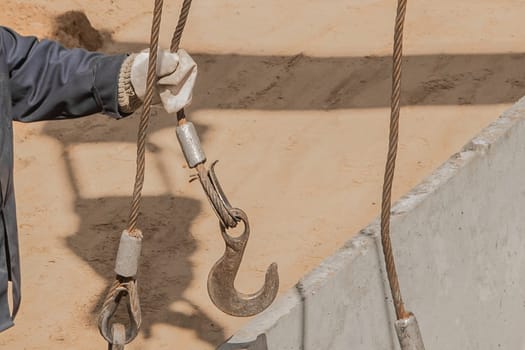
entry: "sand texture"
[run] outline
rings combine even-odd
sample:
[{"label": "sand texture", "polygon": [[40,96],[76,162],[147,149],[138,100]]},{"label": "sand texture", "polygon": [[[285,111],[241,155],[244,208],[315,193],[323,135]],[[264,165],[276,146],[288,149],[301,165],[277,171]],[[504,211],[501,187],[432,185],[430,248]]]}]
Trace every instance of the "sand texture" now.
[{"label": "sand texture", "polygon": [[[247,211],[253,229],[237,284],[239,289],[252,292],[260,287],[267,266],[274,261],[279,265],[282,293],[294,285],[302,276],[335,251],[378,214],[387,142],[390,92],[390,55],[396,2],[389,0],[195,1],[182,45],[195,56],[201,72],[188,118],[196,124],[209,160],[220,159],[216,169],[231,202]],[[138,115],[119,121],[100,116],[68,121],[15,125],[15,174],[22,259],[23,303],[14,328],[0,335],[0,349],[106,349],[96,327],[97,312],[113,277],[113,265],[120,232],[125,228],[134,176]],[[407,15],[400,145],[394,189],[395,198],[413,187],[525,92],[524,38],[522,29],[524,1],[510,0],[465,2],[420,0],[409,2]],[[205,288],[208,271],[224,250],[217,221],[198,183],[188,183],[192,171],[186,167],[175,136],[175,118],[155,109],[148,141],[146,182],[140,226],[145,236],[139,279],[144,323],[139,337],[125,349],[165,349],[212,350],[247,321],[222,314],[210,301]],[[25,34],[57,39],[69,46],[80,46],[112,53],[138,51],[147,47],[153,1],[93,0],[2,0],[0,22]],[[181,2],[167,2],[161,42],[168,47]]]}]

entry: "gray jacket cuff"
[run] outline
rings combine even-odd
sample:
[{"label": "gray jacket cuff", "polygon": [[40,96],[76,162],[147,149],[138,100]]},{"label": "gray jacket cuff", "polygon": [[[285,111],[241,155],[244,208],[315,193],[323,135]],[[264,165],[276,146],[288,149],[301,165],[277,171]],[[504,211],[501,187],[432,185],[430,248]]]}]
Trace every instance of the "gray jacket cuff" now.
[{"label": "gray jacket cuff", "polygon": [[128,55],[123,55],[101,56],[95,66],[94,73],[93,94],[98,104],[101,108],[103,113],[118,119],[129,114],[130,113],[123,113],[119,110],[118,95],[118,85],[120,69],[127,56]]}]

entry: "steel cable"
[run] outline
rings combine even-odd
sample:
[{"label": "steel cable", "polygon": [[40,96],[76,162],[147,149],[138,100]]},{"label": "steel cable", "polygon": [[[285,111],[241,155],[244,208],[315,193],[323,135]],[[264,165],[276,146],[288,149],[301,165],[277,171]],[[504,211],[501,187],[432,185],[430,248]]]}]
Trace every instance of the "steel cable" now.
[{"label": "steel cable", "polygon": [[149,61],[146,88],[146,94],[143,103],[143,108],[139,124],[137,146],[137,168],[132,202],[129,216],[128,227],[129,234],[136,237],[141,234],[136,229],[140,208],[145,171],[145,156],[147,131],[151,114],[151,106],[157,78],[156,72],[161,21],[162,15],[163,0],[155,0],[155,5],[153,15],[149,54]]},{"label": "steel cable", "polygon": [[237,226],[238,222],[235,217],[231,212],[231,208],[227,208],[223,198],[221,198],[212,182],[210,180],[208,175],[209,171],[204,165],[203,163],[196,165],[197,174],[200,182],[205,193],[217,215],[222,223],[228,228],[233,228]]},{"label": "steel cable", "polygon": [[405,309],[402,297],[393,254],[390,233],[391,205],[391,197],[399,135],[399,127],[402,63],[403,31],[407,4],[407,0],[399,0],[398,2],[394,38],[393,63],[392,85],[391,108],[390,126],[389,143],[387,158],[385,169],[381,214],[381,239],[386,269],[391,292],[396,313],[397,319],[403,319],[408,317],[409,315]]},{"label": "steel cable", "polygon": [[[155,0],[151,32],[148,68],[146,87],[146,94],[143,103],[143,108],[139,123],[137,142],[136,174],[132,200],[130,210],[128,224],[128,234],[133,237],[142,238],[142,232],[136,228],[139,215],[145,174],[145,159],[147,131],[151,114],[151,108],[157,77],[156,73],[161,20],[162,16],[163,0]],[[112,309],[117,307],[122,297],[127,297],[131,320],[131,324],[135,325],[129,332],[130,338],[125,341],[130,342],[136,336],[141,323],[141,312],[136,278],[124,278],[117,276],[106,297],[101,313],[99,321],[99,327],[108,342],[110,348],[113,348],[113,340],[104,332],[108,329],[102,329],[101,324],[113,315]],[[123,345],[117,344],[114,348],[123,348]]]},{"label": "steel cable", "polygon": [[171,52],[176,52],[179,48],[182,36],[187,20],[191,6],[193,0],[184,0],[179,17],[178,23],[173,35],[170,48]]},{"label": "steel cable", "polygon": [[[400,97],[401,83],[402,48],[403,32],[406,10],[407,0],[398,0],[394,40],[392,91],[389,145],[384,180],[381,215],[381,238],[387,273],[397,318],[402,319],[408,317],[402,298],[392,250],[390,235],[390,226],[391,196],[399,134]],[[143,109],[139,124],[137,147],[137,169],[128,225],[128,232],[132,235],[140,237],[141,233],[136,229],[140,208],[144,181],[146,140],[156,80],[156,68],[163,0],[155,0],[150,46],[150,51],[146,93]],[[189,13],[192,0],[184,0],[177,26],[172,39],[171,51],[176,52],[179,47],[182,35]],[[207,171],[201,164],[197,169],[203,187],[213,188],[207,176]],[[185,120],[184,109],[178,113],[179,124],[183,124]],[[135,294],[136,283],[131,283],[127,281],[126,287],[133,290],[132,294]],[[117,288],[115,284],[108,296],[114,299]],[[141,306],[132,305],[137,309]],[[121,288],[118,292],[123,292]],[[236,225],[231,222],[232,226]],[[217,203],[221,202],[217,199]]]},{"label": "steel cable", "polygon": [[[230,212],[228,208],[225,207],[224,203],[218,195],[213,185],[208,176],[208,171],[202,162],[196,166],[197,173],[202,186],[213,207],[216,211],[221,220],[228,228],[233,228],[238,224],[234,217]],[[173,35],[170,48],[171,52],[175,52],[179,49],[182,36],[187,20],[191,6],[193,0],[184,0],[176,28]],[[177,113],[178,124],[182,125],[186,122],[184,109],[183,109]]]}]

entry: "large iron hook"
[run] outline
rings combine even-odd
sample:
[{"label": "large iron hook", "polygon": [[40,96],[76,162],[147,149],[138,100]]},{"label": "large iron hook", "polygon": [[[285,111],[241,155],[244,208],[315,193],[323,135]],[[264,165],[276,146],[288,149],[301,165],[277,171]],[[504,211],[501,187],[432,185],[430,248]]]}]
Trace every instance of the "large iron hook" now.
[{"label": "large iron hook", "polygon": [[270,265],[266,272],[264,285],[259,291],[249,294],[238,292],[234,286],[234,282],[240,266],[244,252],[249,236],[250,230],[248,218],[245,212],[237,208],[232,208],[231,212],[237,220],[242,221],[244,225],[244,232],[238,237],[233,237],[228,234],[225,226],[220,222],[221,233],[226,245],[225,251],[223,255],[215,264],[209,273],[207,286],[209,295],[213,303],[222,311],[233,316],[244,317],[252,316],[261,312],[267,308],[273,301],[277,295],[279,284],[279,279],[277,266],[274,262]]},{"label": "large iron hook", "polygon": [[233,316],[244,317],[252,316],[261,312],[267,308],[273,301],[277,295],[279,284],[278,268],[276,264],[272,263],[266,271],[265,282],[262,288],[257,292],[250,294],[242,293],[237,291],[234,284],[250,234],[250,228],[247,214],[242,210],[231,206],[220,185],[214,171],[214,167],[217,162],[214,162],[210,168],[208,175],[212,183],[214,188],[228,212],[236,221],[244,223],[244,231],[240,236],[234,237],[228,234],[226,225],[223,220],[219,220],[221,233],[226,245],[224,254],[215,264],[209,273],[207,286],[209,295],[213,303],[222,311]]}]

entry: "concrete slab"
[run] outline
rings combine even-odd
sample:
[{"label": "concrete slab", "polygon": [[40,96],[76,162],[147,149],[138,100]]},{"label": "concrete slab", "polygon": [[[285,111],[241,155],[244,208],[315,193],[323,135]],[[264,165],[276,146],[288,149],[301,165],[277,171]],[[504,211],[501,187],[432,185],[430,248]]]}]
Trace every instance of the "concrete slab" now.
[{"label": "concrete slab", "polygon": [[[525,316],[525,235],[525,216],[522,212],[525,204],[525,99],[521,99],[425,180],[394,205],[391,231],[399,276],[407,308],[416,313],[427,349],[522,349],[525,344],[525,334],[521,329]],[[385,273],[379,238],[380,232],[377,219],[304,278],[265,312],[254,319],[218,349],[223,350],[243,349],[258,350],[346,350],[399,349],[393,326],[394,313]]]}]

